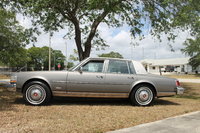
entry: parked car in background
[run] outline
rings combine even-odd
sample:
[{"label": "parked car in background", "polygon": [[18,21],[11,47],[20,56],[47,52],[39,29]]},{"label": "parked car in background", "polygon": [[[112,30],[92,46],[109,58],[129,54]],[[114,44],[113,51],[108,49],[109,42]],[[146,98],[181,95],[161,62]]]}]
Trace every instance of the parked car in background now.
[{"label": "parked car in background", "polygon": [[87,58],[74,67],[67,71],[50,71],[20,72],[13,75],[11,79],[11,83],[15,84],[17,91],[22,93],[24,100],[28,103],[32,105],[40,105],[49,103],[50,99],[54,96],[79,97],[87,97],[110,98],[129,98],[132,104],[133,105],[144,106],[151,105],[156,97],[170,96],[178,94],[182,94],[184,92],[184,88],[180,87],[180,83],[177,79],[169,78],[156,75],[148,74],[144,68],[141,63],[136,61],[123,59],[103,58]]}]

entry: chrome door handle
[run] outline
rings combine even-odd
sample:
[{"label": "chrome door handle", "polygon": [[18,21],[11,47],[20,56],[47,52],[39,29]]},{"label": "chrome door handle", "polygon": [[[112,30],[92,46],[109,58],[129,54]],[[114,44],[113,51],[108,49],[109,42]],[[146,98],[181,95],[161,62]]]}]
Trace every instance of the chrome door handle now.
[{"label": "chrome door handle", "polygon": [[102,80],[103,76],[96,76],[97,78],[101,78]]},{"label": "chrome door handle", "polygon": [[128,77],[128,79],[134,79],[134,77]]}]

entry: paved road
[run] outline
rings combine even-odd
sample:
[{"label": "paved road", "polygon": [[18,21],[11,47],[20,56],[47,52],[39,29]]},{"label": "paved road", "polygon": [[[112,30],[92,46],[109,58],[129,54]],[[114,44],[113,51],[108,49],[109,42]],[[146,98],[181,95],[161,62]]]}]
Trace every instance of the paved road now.
[{"label": "paved road", "polygon": [[106,133],[200,133],[200,111],[197,112],[195,112],[183,115],[170,118],[169,118],[162,120],[154,122],[143,124],[133,127],[123,129],[109,132]]},{"label": "paved road", "polygon": [[177,79],[181,82],[185,82],[196,83],[200,83],[200,79]]}]

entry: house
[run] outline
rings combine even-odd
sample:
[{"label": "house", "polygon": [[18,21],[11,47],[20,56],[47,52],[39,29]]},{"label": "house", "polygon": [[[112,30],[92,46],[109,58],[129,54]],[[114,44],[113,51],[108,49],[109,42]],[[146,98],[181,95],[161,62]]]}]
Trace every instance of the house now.
[{"label": "house", "polygon": [[144,66],[147,71],[147,72],[151,73],[168,72],[186,73],[189,73],[198,71],[198,72],[200,71],[200,67],[196,68],[198,69],[193,69],[191,65],[189,65],[189,58],[173,58],[171,59],[145,59],[140,62],[144,65]]}]

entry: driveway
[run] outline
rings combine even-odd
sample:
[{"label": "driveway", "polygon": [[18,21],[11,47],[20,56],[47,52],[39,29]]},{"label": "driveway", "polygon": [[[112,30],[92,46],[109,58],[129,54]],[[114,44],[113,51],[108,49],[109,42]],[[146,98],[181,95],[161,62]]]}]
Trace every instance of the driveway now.
[{"label": "driveway", "polygon": [[200,111],[197,112],[189,113],[184,115],[173,117],[158,121],[149,123],[143,124],[133,127],[123,129],[109,132],[106,133],[171,133],[200,133]]}]

